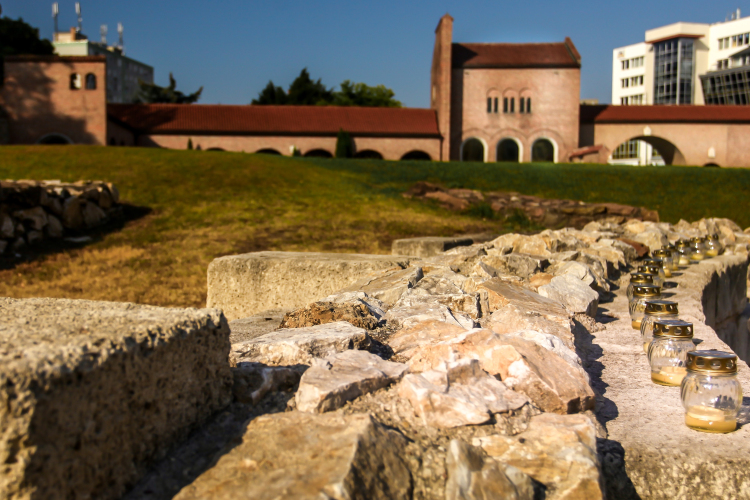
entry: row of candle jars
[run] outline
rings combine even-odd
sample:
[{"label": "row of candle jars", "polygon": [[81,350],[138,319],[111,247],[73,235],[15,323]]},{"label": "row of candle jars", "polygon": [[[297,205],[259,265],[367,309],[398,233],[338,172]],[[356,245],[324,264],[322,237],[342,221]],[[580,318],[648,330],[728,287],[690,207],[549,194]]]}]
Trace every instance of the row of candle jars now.
[{"label": "row of candle jars", "polygon": [[675,244],[675,249],[678,255],[676,255],[678,261],[678,265],[688,265],[691,263],[699,262],[707,258],[718,256],[722,250],[722,246],[718,234],[712,234],[704,237],[695,237],[688,240],[682,239],[678,240]]}]

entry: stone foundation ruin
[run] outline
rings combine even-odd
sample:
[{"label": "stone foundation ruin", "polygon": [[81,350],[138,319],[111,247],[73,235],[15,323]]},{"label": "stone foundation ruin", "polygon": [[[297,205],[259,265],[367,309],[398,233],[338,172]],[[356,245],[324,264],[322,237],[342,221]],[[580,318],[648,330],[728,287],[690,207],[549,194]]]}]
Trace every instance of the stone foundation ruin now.
[{"label": "stone foundation ruin", "polygon": [[[596,221],[580,229],[547,230],[535,235],[510,234],[454,248],[429,257],[344,255],[265,252],[218,258],[208,271],[209,310],[176,310],[121,304],[41,299],[0,301],[2,432],[0,443],[4,471],[0,496],[14,499],[51,497],[221,499],[239,498],[454,499],[746,498],[750,493],[750,425],[726,435],[697,433],[685,427],[678,389],[653,385],[639,333],[631,329],[625,289],[639,254],[627,240],[658,249],[668,241],[709,232],[720,233],[725,254],[687,267],[668,280],[665,296],[680,303],[680,316],[694,323],[701,348],[728,350],[746,347],[748,256],[750,237],[728,219],[705,219],[692,224]],[[738,378],[750,389],[750,371],[743,360]],[[750,403],[741,411],[740,424],[750,422]]]}]

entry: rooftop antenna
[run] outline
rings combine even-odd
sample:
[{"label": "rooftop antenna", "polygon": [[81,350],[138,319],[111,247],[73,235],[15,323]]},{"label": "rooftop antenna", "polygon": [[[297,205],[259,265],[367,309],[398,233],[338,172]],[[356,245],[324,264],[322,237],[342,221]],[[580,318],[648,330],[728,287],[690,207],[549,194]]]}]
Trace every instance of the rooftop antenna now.
[{"label": "rooftop antenna", "polygon": [[77,15],[78,27],[78,32],[82,34],[82,19],[81,6],[80,2],[76,2],[75,5],[75,10]]},{"label": "rooftop antenna", "polygon": [[739,7],[738,7],[736,11],[736,17],[735,17],[738,21],[741,17],[741,11]]},{"label": "rooftop antenna", "polygon": [[52,15],[54,23],[54,33],[56,34],[58,31],[58,19],[59,11],[58,4],[59,3],[56,2],[52,3]]},{"label": "rooftop antenna", "polygon": [[101,25],[100,27],[101,43],[106,46],[107,42],[107,36],[108,30],[107,25]]},{"label": "rooftop antenna", "polygon": [[124,50],[123,33],[124,31],[122,23],[118,22],[117,31],[118,31],[119,41],[118,43],[120,48],[123,52],[124,54]]}]

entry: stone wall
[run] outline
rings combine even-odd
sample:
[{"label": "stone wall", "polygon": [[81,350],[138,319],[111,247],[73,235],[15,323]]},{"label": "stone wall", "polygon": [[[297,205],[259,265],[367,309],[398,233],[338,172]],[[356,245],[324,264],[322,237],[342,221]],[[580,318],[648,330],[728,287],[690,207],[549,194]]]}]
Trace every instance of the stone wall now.
[{"label": "stone wall", "polygon": [[121,208],[119,204],[119,192],[113,184],[100,181],[81,181],[73,183],[63,183],[59,181],[41,181],[21,180],[19,181],[0,181],[0,255],[23,253],[26,248],[37,244],[45,240],[56,240],[68,237],[80,237],[86,230],[94,228],[121,216]]}]

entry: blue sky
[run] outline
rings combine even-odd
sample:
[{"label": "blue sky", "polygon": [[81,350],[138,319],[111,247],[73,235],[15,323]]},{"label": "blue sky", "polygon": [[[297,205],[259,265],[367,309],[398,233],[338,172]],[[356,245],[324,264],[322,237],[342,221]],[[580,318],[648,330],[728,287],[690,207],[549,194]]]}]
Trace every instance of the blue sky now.
[{"label": "blue sky", "polygon": [[[201,103],[248,104],[270,79],[286,88],[303,67],[331,88],[346,79],[389,86],[406,106],[426,108],[429,104],[429,76],[435,29],[439,18],[448,11],[454,18],[454,42],[549,42],[572,38],[583,58],[581,97],[611,101],[611,54],[614,47],[642,41],[647,29],[679,21],[711,23],[723,21],[729,12],[741,7],[750,15],[750,5],[724,1],[686,0],[668,2],[663,0],[616,2],[571,0],[565,1],[527,0],[523,2],[486,1],[418,0],[341,1],[291,0],[252,1],[142,0],[82,0],[84,34],[98,41],[100,24],[108,24],[110,43],[116,39],[116,22],[124,23],[126,54],[153,66],[157,83],[166,85],[170,70],[175,76],[180,90],[191,92],[204,85]],[[43,37],[52,38],[51,0],[0,0],[5,17],[22,18],[39,29]],[[73,0],[61,0],[59,26],[63,31],[76,24]]]}]

